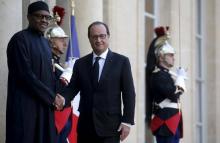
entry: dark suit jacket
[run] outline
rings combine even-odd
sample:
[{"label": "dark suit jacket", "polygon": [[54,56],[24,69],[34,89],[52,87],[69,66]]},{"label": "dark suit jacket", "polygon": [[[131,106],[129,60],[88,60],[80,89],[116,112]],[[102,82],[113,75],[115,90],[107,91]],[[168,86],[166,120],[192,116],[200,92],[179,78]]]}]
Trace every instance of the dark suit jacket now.
[{"label": "dark suit jacket", "polygon": [[30,28],[21,31],[17,33],[13,36],[8,44],[7,52],[8,70],[9,68],[8,81],[8,93],[7,97],[6,120],[6,139],[5,143],[55,143],[56,135],[56,130],[54,120],[54,108],[53,104],[55,97],[55,87],[51,61],[51,49],[47,40],[35,30]]},{"label": "dark suit jacket", "polygon": [[[89,129],[95,129],[96,133],[101,136],[110,136],[118,134],[117,130],[121,122],[128,123],[134,125],[135,96],[135,92],[134,88],[133,81],[129,59],[126,57],[113,52],[109,50],[106,59],[97,88],[93,88],[92,83],[92,61],[93,57],[92,53],[76,61],[73,71],[73,75],[70,83],[68,87],[63,94],[65,98],[67,103],[71,101],[76,94],[80,91],[81,97],[79,107],[80,114],[78,124],[78,133],[85,134],[92,134]],[[123,103],[123,110],[122,107],[122,101]]]}]

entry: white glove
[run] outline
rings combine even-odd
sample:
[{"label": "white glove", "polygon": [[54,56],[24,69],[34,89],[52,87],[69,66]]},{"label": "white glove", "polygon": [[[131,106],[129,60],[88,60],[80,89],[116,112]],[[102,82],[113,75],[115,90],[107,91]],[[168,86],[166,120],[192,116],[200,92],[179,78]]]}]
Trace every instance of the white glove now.
[{"label": "white glove", "polygon": [[69,57],[69,59],[66,63],[66,68],[70,68],[73,69],[73,67],[75,63],[75,62],[78,58],[73,57]]},{"label": "white glove", "polygon": [[185,79],[187,79],[187,72],[184,68],[180,67],[176,69],[176,73],[177,77],[180,76],[181,76]]},{"label": "white glove", "polygon": [[76,58],[71,57],[71,59],[70,57],[68,62],[67,60],[67,69],[66,67],[60,77],[61,80],[65,80],[67,83],[67,85],[70,81],[72,76],[73,70],[74,65],[76,60],[78,59]]},{"label": "white glove", "polygon": [[69,83],[72,76],[72,69],[70,68],[66,68],[62,74],[61,73],[60,79],[64,80],[68,83],[65,84],[68,84]]},{"label": "white glove", "polygon": [[177,69],[176,72],[177,77],[175,83],[176,86],[178,86],[184,90],[182,91],[186,91],[185,79],[186,81],[187,78],[187,74],[185,69],[180,67],[180,68]]}]

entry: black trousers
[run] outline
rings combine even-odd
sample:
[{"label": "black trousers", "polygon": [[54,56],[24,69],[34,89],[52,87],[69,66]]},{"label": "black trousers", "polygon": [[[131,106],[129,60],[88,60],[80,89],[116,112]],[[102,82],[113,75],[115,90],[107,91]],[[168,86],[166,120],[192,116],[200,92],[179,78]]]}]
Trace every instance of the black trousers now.
[{"label": "black trousers", "polygon": [[87,132],[85,133],[79,133],[78,131],[77,138],[77,143],[119,143],[120,141],[120,134],[118,133],[117,135],[113,136],[102,137],[97,134],[96,132],[92,118],[88,121],[89,123],[89,124],[87,128]]},{"label": "black trousers", "polygon": [[[78,132],[77,135],[77,143],[120,143],[120,133],[119,133],[116,135],[112,136],[108,136],[102,137],[97,134],[95,128],[93,119],[92,115],[92,111],[91,114],[90,114],[85,117],[83,117],[87,119],[87,132],[85,133]],[[80,115],[83,116],[83,113]],[[80,127],[79,125],[78,127]]]},{"label": "black trousers", "polygon": [[92,135],[94,136],[90,135],[82,135],[78,134],[77,141],[77,143],[119,143],[120,141],[120,137],[119,135],[117,136],[101,137],[97,135]]},{"label": "black trousers", "polygon": [[180,133],[179,128],[178,128],[175,135],[173,136],[156,136],[157,143],[179,143],[180,135]]}]

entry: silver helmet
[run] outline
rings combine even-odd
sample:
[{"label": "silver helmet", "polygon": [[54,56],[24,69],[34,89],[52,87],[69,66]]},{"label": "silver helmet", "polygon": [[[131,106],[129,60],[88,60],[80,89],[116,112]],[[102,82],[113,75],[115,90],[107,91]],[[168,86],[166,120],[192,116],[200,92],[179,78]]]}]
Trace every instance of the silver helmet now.
[{"label": "silver helmet", "polygon": [[156,33],[158,37],[158,38],[155,43],[155,52],[154,50],[156,57],[159,57],[160,55],[169,54],[175,54],[175,52],[174,48],[170,45],[168,41],[170,37],[168,29],[169,31],[169,28],[168,27],[164,28],[165,27],[159,27],[156,32]]},{"label": "silver helmet", "polygon": [[160,55],[169,54],[175,54],[175,51],[173,47],[169,44],[167,40],[165,41],[159,45],[158,46],[155,50],[155,54],[158,58]]},{"label": "silver helmet", "polygon": [[53,27],[49,27],[45,32],[45,37],[49,39],[52,38],[67,38],[68,36],[60,26],[55,26]]}]

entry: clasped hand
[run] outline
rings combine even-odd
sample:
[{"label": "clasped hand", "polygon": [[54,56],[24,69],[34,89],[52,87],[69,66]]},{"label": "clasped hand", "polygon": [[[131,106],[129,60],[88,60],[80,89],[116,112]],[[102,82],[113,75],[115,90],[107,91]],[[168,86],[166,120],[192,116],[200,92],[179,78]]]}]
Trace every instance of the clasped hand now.
[{"label": "clasped hand", "polygon": [[62,110],[65,104],[65,98],[59,94],[56,94],[55,101],[54,100],[54,105],[56,108],[56,110]]}]

